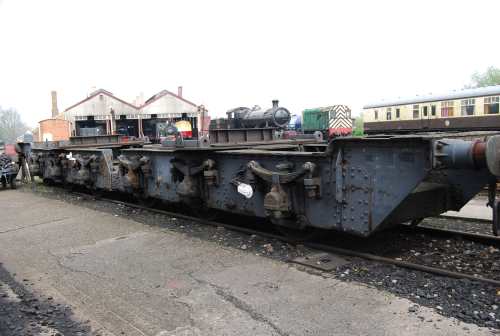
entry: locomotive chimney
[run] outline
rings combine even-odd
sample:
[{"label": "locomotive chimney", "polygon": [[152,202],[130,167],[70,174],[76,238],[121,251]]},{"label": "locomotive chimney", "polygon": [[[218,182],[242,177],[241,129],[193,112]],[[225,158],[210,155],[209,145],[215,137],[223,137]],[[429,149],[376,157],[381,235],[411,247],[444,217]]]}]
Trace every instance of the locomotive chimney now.
[{"label": "locomotive chimney", "polygon": [[273,108],[277,108],[279,104],[279,100],[272,100],[272,102]]},{"label": "locomotive chimney", "polygon": [[178,93],[177,95],[182,98],[183,88],[182,86],[178,86]]},{"label": "locomotive chimney", "polygon": [[51,91],[52,107],[52,118],[56,118],[57,117],[59,113],[57,105],[57,92],[55,91]]}]

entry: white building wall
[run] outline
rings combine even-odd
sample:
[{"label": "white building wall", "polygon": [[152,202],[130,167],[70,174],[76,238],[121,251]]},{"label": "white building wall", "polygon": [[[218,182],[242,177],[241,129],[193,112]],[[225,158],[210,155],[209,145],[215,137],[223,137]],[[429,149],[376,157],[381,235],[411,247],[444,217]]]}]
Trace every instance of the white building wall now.
[{"label": "white building wall", "polygon": [[176,97],[169,94],[166,94],[155,101],[143,107],[141,113],[145,115],[157,114],[159,118],[180,117],[183,113],[187,113],[187,117],[198,117],[198,110],[197,106],[194,106]]},{"label": "white building wall", "polygon": [[90,99],[64,112],[65,118],[71,121],[85,118],[88,116],[94,116],[96,120],[110,119],[110,107],[114,110],[117,118],[121,115],[133,116],[137,117],[139,110],[133,107],[105,94],[98,94]]},{"label": "white building wall", "polygon": [[156,114],[158,118],[180,118],[184,112],[187,117],[194,117],[198,118],[196,128],[201,129],[202,122],[200,114],[197,106],[194,106],[179,98],[170,94],[166,94],[151,103],[146,105],[141,108],[141,114],[145,119],[150,118],[151,114]]}]

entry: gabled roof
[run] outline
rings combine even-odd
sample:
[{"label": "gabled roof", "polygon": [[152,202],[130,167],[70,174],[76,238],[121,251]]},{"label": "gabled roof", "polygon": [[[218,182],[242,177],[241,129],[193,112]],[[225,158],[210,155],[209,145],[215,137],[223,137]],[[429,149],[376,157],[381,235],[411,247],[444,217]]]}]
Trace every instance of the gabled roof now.
[{"label": "gabled roof", "polygon": [[145,102],[141,107],[141,108],[152,103],[157,100],[164,96],[169,95],[170,95],[187,103],[195,107],[199,106],[198,105],[170,91],[166,90],[162,90],[145,101]]},{"label": "gabled roof", "polygon": [[414,97],[410,98],[381,101],[363,106],[364,109],[391,106],[402,105],[415,104],[419,103],[440,101],[470,98],[485,96],[498,95],[500,94],[500,85],[491,86],[478,88],[459,90],[461,91],[455,91],[451,93],[439,95],[427,95]]},{"label": "gabled roof", "polygon": [[118,101],[131,107],[135,109],[139,109],[140,108],[136,106],[119,98],[115,96],[110,92],[106,90],[102,89],[98,89],[90,94],[88,97],[77,103],[69,107],[64,110],[65,112],[85,102],[90,100],[100,94],[106,95]]}]

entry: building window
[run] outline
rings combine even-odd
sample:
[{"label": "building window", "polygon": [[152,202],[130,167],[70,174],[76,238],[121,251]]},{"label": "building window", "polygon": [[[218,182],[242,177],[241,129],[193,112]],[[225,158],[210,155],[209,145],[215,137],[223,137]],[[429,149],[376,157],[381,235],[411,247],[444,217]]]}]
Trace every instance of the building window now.
[{"label": "building window", "polygon": [[392,118],[392,108],[387,108],[386,113],[386,120],[391,120]]},{"label": "building window", "polygon": [[396,108],[396,119],[399,119],[400,117],[400,108]]},{"label": "building window", "polygon": [[443,101],[445,102],[441,102],[441,116],[444,117],[449,117],[454,115],[454,101]]},{"label": "building window", "polygon": [[422,110],[423,117],[428,117],[428,106],[424,106],[423,105]]},{"label": "building window", "polygon": [[500,97],[496,96],[497,97],[488,97],[484,98],[484,114],[498,114],[499,112],[499,107]]},{"label": "building window", "polygon": [[419,109],[419,105],[413,105],[413,119],[418,119],[420,116]]},{"label": "building window", "polygon": [[436,105],[431,105],[431,116],[436,116]]},{"label": "building window", "polygon": [[378,110],[374,110],[374,119],[377,120],[378,120]]},{"label": "building window", "polygon": [[461,101],[461,115],[464,116],[469,116],[474,115],[475,103],[475,99],[465,99]]}]

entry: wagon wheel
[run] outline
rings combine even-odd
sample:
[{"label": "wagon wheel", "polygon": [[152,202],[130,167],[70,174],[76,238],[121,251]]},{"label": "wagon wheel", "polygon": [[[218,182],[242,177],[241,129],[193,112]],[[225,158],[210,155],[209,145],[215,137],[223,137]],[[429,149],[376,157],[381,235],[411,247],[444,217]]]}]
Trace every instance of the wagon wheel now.
[{"label": "wagon wheel", "polygon": [[12,189],[16,189],[17,187],[16,177],[15,175],[11,175],[10,178],[9,185],[10,183],[10,188]]},{"label": "wagon wheel", "polygon": [[105,198],[105,194],[104,190],[96,188],[92,190],[91,193],[95,200],[102,200],[100,199]]},{"label": "wagon wheel", "polygon": [[47,185],[48,186],[55,186],[56,184],[54,180],[50,178],[43,178],[43,184]]},{"label": "wagon wheel", "polygon": [[158,199],[150,197],[138,196],[136,196],[137,202],[138,200],[139,205],[149,208],[154,208],[158,206],[160,202],[159,201]]},{"label": "wagon wheel", "polygon": [[[76,190],[75,186],[71,183],[67,182],[64,180],[63,179],[62,186],[62,187],[66,190],[70,192],[72,192]],[[45,180],[44,181],[45,183]]]},{"label": "wagon wheel", "polygon": [[410,225],[411,227],[415,227],[419,225],[424,219],[425,218],[419,218],[411,220]]},{"label": "wagon wheel", "polygon": [[218,211],[208,207],[200,202],[186,206],[188,207],[183,208],[184,213],[189,216],[196,217],[202,220],[211,221],[215,221],[219,218],[220,214]]},{"label": "wagon wheel", "polygon": [[276,228],[281,234],[285,236],[287,240],[289,240],[293,243],[297,243],[301,242],[314,240],[315,238],[319,237],[320,230],[312,227],[307,227],[302,229],[283,226],[277,225]]},{"label": "wagon wheel", "polygon": [[197,216],[205,220],[210,221],[216,221],[219,217],[219,213],[216,211],[210,208],[205,207],[201,207],[197,212]]}]

